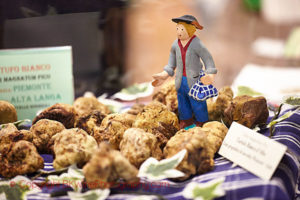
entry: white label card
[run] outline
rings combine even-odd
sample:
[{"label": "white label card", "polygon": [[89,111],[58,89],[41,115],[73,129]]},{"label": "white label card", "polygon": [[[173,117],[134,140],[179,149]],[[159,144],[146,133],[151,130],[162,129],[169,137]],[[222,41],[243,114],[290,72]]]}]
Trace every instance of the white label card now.
[{"label": "white label card", "polygon": [[265,180],[269,180],[272,176],[279,163],[288,147],[269,138],[235,122],[234,121],[229,129],[227,134],[218,153],[228,159],[242,167],[252,173],[261,178]]}]

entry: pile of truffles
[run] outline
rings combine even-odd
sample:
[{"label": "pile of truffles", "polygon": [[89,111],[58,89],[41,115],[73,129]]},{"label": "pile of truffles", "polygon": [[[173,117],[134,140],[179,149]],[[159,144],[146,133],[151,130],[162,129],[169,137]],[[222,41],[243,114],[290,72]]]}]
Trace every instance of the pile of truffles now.
[{"label": "pile of truffles", "polygon": [[7,102],[0,101],[0,123],[8,123],[0,131],[0,175],[6,177],[13,177],[20,174],[32,173],[43,168],[43,160],[40,154],[45,153],[54,155],[53,165],[56,170],[75,164],[83,169],[84,175],[89,188],[110,188],[120,180],[127,182],[133,182],[138,181],[137,174],[141,164],[151,156],[159,160],[171,157],[186,148],[187,153],[177,169],[184,172],[185,176],[178,178],[179,181],[185,180],[194,175],[204,173],[213,169],[214,165],[214,156],[218,151],[227,133],[228,129],[222,122],[228,126],[235,121],[251,128],[266,121],[268,115],[266,101],[263,97],[256,97],[242,96],[233,98],[233,93],[230,87],[220,88],[218,97],[207,101],[209,116],[209,121],[201,127],[197,127],[186,130],[180,130],[177,110],[178,104],[174,81],[165,84],[160,91],[154,94],[153,101],[146,105],[136,103],[131,109],[124,113],[110,113],[108,107],[99,102],[95,97],[81,97],[76,99],[72,105],[58,103],[42,111],[34,120],[30,130],[19,130],[11,123],[17,120],[16,112],[13,106]]},{"label": "pile of truffles", "polygon": [[44,168],[44,162],[40,154],[53,154],[54,158],[53,165],[55,169],[59,169],[67,167],[73,164],[77,164],[80,168],[87,163],[94,152],[98,149],[98,145],[95,139],[91,134],[95,126],[99,126],[106,115],[110,113],[108,107],[99,102],[95,97],[82,97],[75,100],[73,105],[58,103],[45,109],[33,119],[33,123],[30,130],[18,130],[13,123],[17,120],[16,110],[14,106],[8,102],[4,101],[0,101],[0,114],[1,124],[5,124],[0,131],[0,175],[4,177],[15,177],[13,176],[33,173]]},{"label": "pile of truffles", "polygon": [[144,107],[142,111],[137,115],[136,119],[133,124],[133,127],[138,128],[140,128],[147,132],[154,134],[157,138],[161,148],[163,148],[166,144],[169,139],[179,130],[179,122],[178,118],[175,113],[171,112],[165,105],[159,102],[155,101],[153,101]]}]

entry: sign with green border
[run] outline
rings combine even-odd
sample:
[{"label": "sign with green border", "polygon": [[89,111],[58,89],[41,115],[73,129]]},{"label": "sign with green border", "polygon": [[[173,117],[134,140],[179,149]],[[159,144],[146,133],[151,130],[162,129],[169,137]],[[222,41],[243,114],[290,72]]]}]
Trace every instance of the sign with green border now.
[{"label": "sign with green border", "polygon": [[63,46],[61,47],[33,48],[27,49],[18,49],[0,50],[0,99],[5,100],[13,104],[16,108],[18,115],[18,120],[27,119],[33,119],[38,111],[42,110],[56,103],[63,103],[72,104],[74,99],[74,94],[72,60],[72,48],[69,46]]}]

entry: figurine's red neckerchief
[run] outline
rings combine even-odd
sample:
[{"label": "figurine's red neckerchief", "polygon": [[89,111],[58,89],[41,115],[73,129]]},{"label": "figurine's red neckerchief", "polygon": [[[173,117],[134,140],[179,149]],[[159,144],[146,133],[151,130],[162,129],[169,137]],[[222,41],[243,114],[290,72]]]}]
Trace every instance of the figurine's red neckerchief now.
[{"label": "figurine's red neckerchief", "polygon": [[186,76],[186,73],[185,60],[187,49],[189,46],[191,42],[196,36],[195,35],[193,36],[192,37],[185,46],[186,47],[183,47],[180,41],[180,39],[178,39],[178,44],[180,48],[181,52],[181,54],[183,65],[183,76]]}]

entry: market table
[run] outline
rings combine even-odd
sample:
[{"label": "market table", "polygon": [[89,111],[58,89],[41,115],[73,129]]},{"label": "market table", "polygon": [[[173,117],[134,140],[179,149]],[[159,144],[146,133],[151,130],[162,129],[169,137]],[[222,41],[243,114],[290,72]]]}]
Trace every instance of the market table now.
[{"label": "market table", "polygon": [[[217,198],[219,200],[224,199],[236,200],[253,198],[273,200],[300,199],[300,114],[299,110],[287,119],[280,122],[275,125],[275,131],[272,139],[286,145],[288,149],[285,154],[270,181],[263,180],[238,166],[233,166],[233,163],[218,154],[214,157],[215,165],[213,170],[204,174],[195,176],[184,182],[177,182],[166,180],[150,182],[142,178],[139,184],[131,185],[120,185],[119,187],[111,189],[109,199],[113,200],[122,199],[131,199],[140,195],[146,195],[154,199],[184,199],[182,192],[186,185],[191,182],[203,183],[222,177],[226,177],[222,187],[225,191],[225,196]],[[39,199],[43,200],[54,199],[60,200],[65,199],[69,199],[67,195],[62,196],[50,197],[51,193],[64,190],[70,190],[70,188],[63,185],[47,185],[41,186],[42,192],[28,195],[28,199],[36,200]],[[52,163],[53,159],[52,155],[43,154],[45,165],[44,170],[48,171],[53,169]],[[266,136],[269,136],[271,130],[265,129],[260,132]],[[45,180],[45,177],[39,177],[34,182],[39,183]],[[285,113],[283,111],[281,115]]]}]

